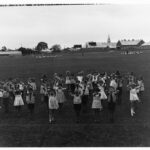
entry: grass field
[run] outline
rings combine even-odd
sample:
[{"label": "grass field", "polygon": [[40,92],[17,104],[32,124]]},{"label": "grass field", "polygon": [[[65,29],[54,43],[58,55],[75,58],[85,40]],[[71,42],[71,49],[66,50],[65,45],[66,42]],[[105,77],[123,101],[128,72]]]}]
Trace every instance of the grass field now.
[{"label": "grass field", "polygon": [[93,115],[90,109],[88,114],[81,114],[81,124],[75,124],[75,117],[72,105],[72,100],[69,98],[65,104],[62,113],[57,112],[56,116],[57,124],[48,125],[48,116],[46,108],[46,105],[40,102],[39,96],[37,96],[36,103],[35,114],[34,118],[30,118],[26,105],[24,106],[20,117],[18,117],[10,101],[10,114],[5,114],[1,108],[0,113],[0,146],[14,146],[27,147],[25,146],[34,147],[45,147],[49,146],[56,147],[70,147],[74,146],[79,147],[94,147],[101,146],[99,147],[112,146],[150,146],[150,97],[149,93],[150,85],[150,51],[146,51],[142,54],[138,55],[122,55],[118,52],[106,53],[86,53],[82,57],[80,53],[72,54],[73,55],[66,54],[61,57],[37,59],[33,56],[15,57],[0,57],[0,79],[6,79],[10,77],[18,77],[25,80],[29,77],[36,77],[37,81],[38,81],[43,73],[48,74],[50,78],[54,72],[62,73],[64,74],[66,70],[70,70],[74,72],[82,70],[86,71],[95,70],[102,72],[107,71],[107,73],[119,70],[124,73],[133,71],[136,75],[143,75],[145,83],[145,91],[142,103],[138,105],[138,110],[135,117],[131,119],[130,112],[129,96],[127,94],[124,86],[123,93],[123,102],[121,106],[117,106],[115,114],[115,123],[110,125],[108,118],[108,113],[106,105],[100,115],[100,123],[93,123]]}]

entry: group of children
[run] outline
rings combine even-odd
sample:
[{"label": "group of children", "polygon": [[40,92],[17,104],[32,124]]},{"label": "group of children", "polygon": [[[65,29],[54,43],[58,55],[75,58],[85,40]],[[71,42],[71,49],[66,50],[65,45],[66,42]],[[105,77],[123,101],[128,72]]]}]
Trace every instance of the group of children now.
[{"label": "group of children", "polygon": [[48,79],[45,74],[41,80],[41,86],[40,88],[41,100],[46,102],[47,105],[49,110],[49,121],[50,123],[54,121],[54,116],[55,110],[59,109],[59,111],[61,111],[64,103],[66,100],[65,91],[73,100],[73,106],[76,116],[76,122],[78,123],[80,120],[80,114],[82,109],[85,114],[88,110],[89,104],[90,102],[92,104],[90,106],[92,110],[93,108],[94,116],[93,118],[96,123],[98,120],[100,111],[103,110],[103,101],[107,102],[110,116],[110,121],[113,122],[114,120],[114,114],[117,102],[120,106],[122,102],[122,95],[123,87],[124,86],[126,81],[127,89],[127,90],[129,90],[130,97],[129,95],[131,106],[131,116],[134,116],[135,112],[135,110],[136,102],[139,101],[139,96],[141,97],[142,94],[144,90],[144,85],[142,77],[137,78],[131,73],[125,76],[121,75],[122,74],[118,71],[109,75],[106,72],[101,74],[97,72],[86,74],[82,71],[77,73],[78,74],[73,74],[69,71],[67,71],[65,77],[56,73],[55,73],[53,78],[52,81],[48,81]]},{"label": "group of children", "polygon": [[9,111],[9,101],[11,100],[14,106],[19,113],[22,106],[27,104],[30,113],[33,115],[35,105],[35,101],[37,100],[38,92],[39,90],[40,98],[41,102],[45,102],[49,115],[49,123],[53,123],[55,120],[55,113],[57,109],[60,112],[64,111],[62,109],[64,104],[67,100],[72,99],[72,102],[76,117],[76,122],[79,123],[80,119],[81,109],[84,113],[88,113],[91,108],[94,113],[93,120],[98,123],[100,111],[104,109],[103,103],[106,102],[108,107],[107,106],[110,116],[110,121],[114,123],[114,115],[115,109],[117,104],[121,105],[122,101],[122,97],[123,89],[126,85],[126,88],[129,93],[129,98],[131,105],[131,116],[134,116],[136,112],[136,103],[140,101],[142,98],[143,93],[145,89],[144,88],[143,77],[136,78],[133,72],[127,75],[123,75],[118,71],[109,75],[105,71],[105,73],[94,72],[92,73],[86,74],[82,71],[75,74],[71,73],[70,71],[66,71],[65,76],[55,73],[51,79],[44,75],[42,77],[40,81],[40,88],[38,91],[37,85],[35,79],[29,78],[26,84],[18,80],[9,80],[5,82],[1,82],[0,87],[0,104],[2,108],[2,100],[5,112],[8,113]]},{"label": "group of children", "polygon": [[16,109],[18,113],[19,116],[21,109],[21,108],[25,103],[25,101],[31,114],[33,114],[35,101],[35,92],[37,89],[36,84],[34,79],[28,79],[27,83],[26,84],[18,79],[10,79],[4,82],[2,80],[0,83],[0,108],[2,108],[2,101],[3,103],[4,109],[7,114],[9,111],[9,106],[12,101],[13,105]]}]

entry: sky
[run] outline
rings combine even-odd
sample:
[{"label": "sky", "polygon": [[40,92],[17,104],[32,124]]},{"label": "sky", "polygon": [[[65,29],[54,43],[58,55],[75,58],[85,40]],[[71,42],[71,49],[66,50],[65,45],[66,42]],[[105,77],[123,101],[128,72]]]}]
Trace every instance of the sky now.
[{"label": "sky", "polygon": [[150,4],[119,4],[115,3],[113,4],[96,5],[64,6],[58,6],[24,7],[0,7],[0,47],[5,46],[12,49],[18,48],[21,46],[30,48],[34,48],[39,42],[43,41],[48,43],[49,48],[55,44],[61,44],[62,48],[66,47],[70,47],[76,44],[84,44],[89,41],[106,42],[109,34],[112,42],[116,42],[122,39],[143,39],[147,42],[150,41],[150,21],[149,17],[150,11]]}]

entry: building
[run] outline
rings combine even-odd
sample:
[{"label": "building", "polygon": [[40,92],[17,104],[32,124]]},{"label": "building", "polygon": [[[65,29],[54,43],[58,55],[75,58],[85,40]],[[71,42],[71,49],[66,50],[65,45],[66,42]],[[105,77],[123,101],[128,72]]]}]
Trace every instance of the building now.
[{"label": "building", "polygon": [[82,47],[82,45],[78,44],[79,45],[74,45],[73,48],[76,49],[81,49]]},{"label": "building", "polygon": [[140,49],[150,50],[150,42],[147,42],[143,43],[140,47]]},{"label": "building", "polygon": [[137,40],[131,39],[133,40],[119,40],[117,43],[117,49],[125,50],[130,49],[136,49],[140,47],[144,42],[144,41],[140,39],[141,40]]},{"label": "building", "polygon": [[108,49],[116,49],[117,45],[117,43],[113,42],[112,43],[110,37],[108,34],[107,42],[87,42],[86,44],[86,48],[95,48]]}]

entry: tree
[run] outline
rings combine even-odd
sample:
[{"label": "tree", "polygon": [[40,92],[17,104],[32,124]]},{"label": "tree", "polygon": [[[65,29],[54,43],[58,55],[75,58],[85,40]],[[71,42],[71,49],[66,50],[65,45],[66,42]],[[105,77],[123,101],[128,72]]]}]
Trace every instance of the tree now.
[{"label": "tree", "polygon": [[61,52],[61,46],[58,44],[56,44],[51,47],[52,52]]},{"label": "tree", "polygon": [[44,42],[39,42],[37,46],[36,47],[37,52],[38,51],[42,51],[43,50],[48,49],[48,44]]}]

